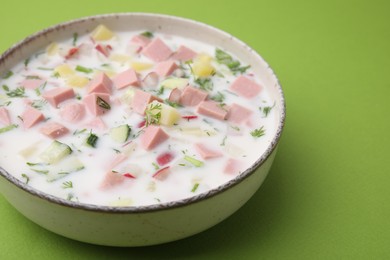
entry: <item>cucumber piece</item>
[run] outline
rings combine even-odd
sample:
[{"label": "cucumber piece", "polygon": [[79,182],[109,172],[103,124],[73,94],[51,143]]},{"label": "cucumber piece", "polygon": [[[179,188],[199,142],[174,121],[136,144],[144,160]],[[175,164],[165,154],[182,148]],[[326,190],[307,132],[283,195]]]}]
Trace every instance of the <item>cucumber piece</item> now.
[{"label": "cucumber piece", "polygon": [[123,142],[127,141],[131,131],[131,127],[129,125],[125,124],[126,125],[121,125],[110,129],[109,136],[110,134],[111,139],[117,142],[123,143]]},{"label": "cucumber piece", "polygon": [[54,164],[58,162],[64,158],[65,157],[72,153],[72,149],[67,145],[56,140],[54,140],[39,156],[42,161],[48,164]]},{"label": "cucumber piece", "polygon": [[58,163],[54,165],[50,165],[49,169],[49,173],[47,175],[47,180],[48,182],[52,182],[59,179],[64,177],[71,173],[79,171],[85,168],[84,164],[75,156],[70,156],[65,158]]}]

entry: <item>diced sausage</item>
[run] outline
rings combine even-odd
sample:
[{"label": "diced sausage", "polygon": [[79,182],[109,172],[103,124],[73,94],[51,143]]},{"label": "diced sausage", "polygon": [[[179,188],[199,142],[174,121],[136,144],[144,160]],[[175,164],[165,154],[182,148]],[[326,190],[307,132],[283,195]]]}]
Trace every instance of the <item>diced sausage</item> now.
[{"label": "diced sausage", "polygon": [[144,55],[155,62],[159,62],[167,60],[172,54],[172,52],[170,48],[159,38],[156,38],[150,42],[142,51],[143,56]]},{"label": "diced sausage", "polygon": [[185,46],[181,45],[177,51],[173,54],[171,58],[174,60],[184,61],[192,60],[195,56],[196,58],[197,53],[194,51]]},{"label": "diced sausage", "polygon": [[75,102],[69,102],[71,103],[66,103],[66,104],[62,106],[60,112],[61,118],[67,122],[74,123],[78,122],[83,119],[83,118],[85,115],[85,108],[84,104],[79,103]]},{"label": "diced sausage", "polygon": [[4,107],[0,107],[0,123],[6,126],[11,124],[11,120],[9,114],[8,109],[7,109]]},{"label": "diced sausage", "polygon": [[151,41],[151,39],[142,35],[136,35],[131,38],[130,42],[138,45],[143,48],[147,46]]},{"label": "diced sausage", "polygon": [[209,159],[213,158],[220,157],[223,155],[222,152],[218,151],[214,149],[209,148],[207,145],[201,143],[197,143],[196,142],[195,147],[196,150],[203,159]]},{"label": "diced sausage", "polygon": [[240,76],[231,84],[230,88],[233,92],[239,95],[249,99],[254,97],[260,93],[262,89],[262,86],[250,79],[244,76]]},{"label": "diced sausage", "polygon": [[132,69],[128,69],[118,74],[114,77],[112,81],[113,81],[114,85],[117,89],[121,89],[127,87],[131,85],[134,86],[139,86],[140,83],[136,72]]},{"label": "diced sausage", "polygon": [[150,150],[154,148],[169,138],[169,135],[159,126],[154,125],[150,125],[143,131],[145,132],[141,135],[140,140],[142,147],[147,150]]},{"label": "diced sausage", "polygon": [[110,78],[103,72],[102,72],[98,74],[89,82],[89,83],[87,87],[88,91],[88,93],[104,93],[111,94],[112,92],[112,84],[113,84]]},{"label": "diced sausage", "polygon": [[159,100],[157,101],[162,102],[164,101],[158,97],[151,95],[151,94],[141,90],[136,89],[134,95],[133,100],[131,106],[133,110],[137,113],[144,116],[145,110],[148,104],[155,100]]},{"label": "diced sausage", "polygon": [[180,103],[181,95],[182,95],[182,91],[180,89],[176,88],[174,88],[171,92],[168,98],[169,101],[175,103]]},{"label": "diced sausage", "polygon": [[85,96],[83,100],[84,103],[87,109],[92,115],[96,116],[101,115],[109,111],[111,107],[110,104],[110,95],[105,93],[92,93],[90,94]]},{"label": "diced sausage", "polygon": [[54,122],[49,122],[44,125],[44,126],[40,128],[40,132],[45,135],[51,138],[55,139],[64,135],[68,133],[69,131],[66,127],[58,123]]},{"label": "diced sausage", "polygon": [[61,88],[56,88],[46,91],[42,94],[42,97],[46,99],[53,107],[57,107],[60,103],[75,96],[74,90],[72,88],[66,87],[59,87]]},{"label": "diced sausage", "polygon": [[105,190],[109,189],[121,184],[125,181],[126,177],[125,178],[122,174],[112,171],[108,171],[105,175],[103,180],[100,185],[100,189]]},{"label": "diced sausage", "polygon": [[250,110],[240,105],[237,104],[233,104],[229,106],[229,111],[226,118],[229,121],[236,124],[240,124],[248,120],[252,114],[253,112]]},{"label": "diced sausage", "polygon": [[39,79],[24,79],[20,84],[20,86],[24,87],[26,89],[36,89],[45,83],[45,80]]},{"label": "diced sausage", "polygon": [[151,72],[147,74],[142,81],[142,85],[145,87],[154,87],[154,88],[158,86],[159,79],[159,75],[155,72]]},{"label": "diced sausage", "polygon": [[197,108],[197,112],[200,114],[204,115],[217,119],[222,120],[226,119],[227,113],[228,113],[228,109],[226,107],[222,107],[221,104],[212,100],[205,100],[207,101],[202,101]]},{"label": "diced sausage", "polygon": [[155,68],[155,72],[160,76],[163,77],[168,76],[173,73],[174,70],[178,68],[178,66],[174,61],[170,60],[166,61],[164,61],[157,64]]},{"label": "diced sausage", "polygon": [[237,174],[241,173],[243,169],[241,168],[243,167],[242,162],[236,159],[230,158],[229,158],[226,163],[224,169],[224,173],[231,174]]},{"label": "diced sausage", "polygon": [[183,91],[180,100],[180,104],[184,105],[185,106],[195,106],[202,102],[203,101],[207,99],[208,93],[206,92],[191,86],[186,86]]},{"label": "diced sausage", "polygon": [[21,117],[23,121],[23,126],[26,128],[30,128],[36,124],[44,120],[45,118],[43,114],[38,110],[30,106],[26,108],[26,109],[21,116]]},{"label": "diced sausage", "polygon": [[95,118],[86,124],[86,127],[91,128],[95,130],[105,130],[107,127],[103,120],[99,117],[97,117]]},{"label": "diced sausage", "polygon": [[121,153],[117,154],[116,154],[114,158],[110,163],[108,167],[109,170],[113,170],[112,169],[120,164],[125,161],[128,157],[128,155]]}]

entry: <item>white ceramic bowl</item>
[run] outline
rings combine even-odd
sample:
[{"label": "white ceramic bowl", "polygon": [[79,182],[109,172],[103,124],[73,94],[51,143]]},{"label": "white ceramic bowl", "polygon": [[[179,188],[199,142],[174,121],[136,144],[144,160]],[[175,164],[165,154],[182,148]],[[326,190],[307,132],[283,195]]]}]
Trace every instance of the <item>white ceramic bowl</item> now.
[{"label": "white ceramic bowl", "polygon": [[222,31],[205,24],[186,19],[164,15],[137,13],[123,13],[94,16],[66,22],[36,33],[13,46],[0,57],[0,75],[20,61],[25,59],[51,42],[71,38],[74,32],[81,34],[90,32],[99,24],[104,24],[115,31],[128,30],[146,30],[174,34],[197,39],[224,49],[233,54],[246,64],[251,64],[256,74],[260,76],[275,101],[278,115],[277,126],[277,131],[265,153],[260,155],[255,164],[234,179],[215,189],[187,199],[150,206],[130,207],[118,207],[98,206],[67,201],[44,193],[32,188],[15,178],[0,167],[0,191],[7,200],[19,211],[28,218],[42,227],[69,238],[94,244],[114,246],[140,246],[158,244],[187,237],[205,230],[222,221],[241,207],[258,189],[266,177],[275,156],[277,145],[282,133],[285,117],[285,104],[283,94],[279,82],[267,63],[253,50],[241,41]]}]

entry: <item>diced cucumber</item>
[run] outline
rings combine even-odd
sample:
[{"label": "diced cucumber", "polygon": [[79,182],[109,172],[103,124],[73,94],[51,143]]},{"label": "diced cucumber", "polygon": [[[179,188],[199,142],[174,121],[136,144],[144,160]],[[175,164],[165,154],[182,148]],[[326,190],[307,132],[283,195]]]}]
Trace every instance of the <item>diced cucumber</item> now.
[{"label": "diced cucumber", "polygon": [[40,155],[40,159],[44,162],[50,164],[54,164],[58,162],[64,158],[65,157],[72,153],[72,149],[67,145],[56,140],[54,140]]},{"label": "diced cucumber", "polygon": [[130,135],[131,129],[129,125],[125,124],[126,125],[121,125],[110,129],[109,136],[110,134],[111,139],[117,142],[121,142],[122,143],[126,141]]},{"label": "diced cucumber", "polygon": [[47,181],[51,182],[57,180],[66,176],[71,173],[79,171],[83,169],[84,169],[84,164],[75,156],[70,156],[66,158],[65,158],[55,165],[50,165],[49,170],[49,172],[47,176]]}]

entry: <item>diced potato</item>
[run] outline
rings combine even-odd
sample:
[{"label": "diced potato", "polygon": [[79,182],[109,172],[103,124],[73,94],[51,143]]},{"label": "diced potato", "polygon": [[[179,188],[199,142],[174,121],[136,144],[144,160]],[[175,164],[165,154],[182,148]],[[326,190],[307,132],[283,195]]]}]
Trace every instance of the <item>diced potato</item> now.
[{"label": "diced potato", "polygon": [[121,64],[125,64],[126,62],[130,61],[131,57],[126,55],[118,54],[114,54],[110,55],[109,59],[113,61],[117,62]]},{"label": "diced potato", "polygon": [[211,56],[204,54],[200,54],[195,58],[194,62],[192,66],[192,70],[195,75],[199,77],[206,77],[210,76],[215,72],[215,68],[211,65],[212,58]]},{"label": "diced potato", "polygon": [[114,38],[114,33],[104,25],[100,24],[102,25],[98,25],[94,30],[91,35],[92,38],[97,41],[101,41],[110,40],[113,36]]},{"label": "diced potato", "polygon": [[118,207],[124,207],[133,205],[133,201],[130,199],[121,198],[117,200],[110,203],[111,206]]},{"label": "diced potato", "polygon": [[58,66],[54,69],[54,72],[60,75],[60,77],[61,77],[65,78],[75,74],[75,71],[67,64],[63,64]]},{"label": "diced potato", "polygon": [[58,44],[55,42],[53,42],[47,46],[46,51],[47,55],[52,56],[58,53]]},{"label": "diced potato", "polygon": [[38,147],[40,143],[40,141],[36,141],[38,142],[35,142],[26,147],[19,151],[19,155],[26,159],[32,156],[33,155],[38,151]]},{"label": "diced potato", "polygon": [[150,103],[147,108],[148,109],[154,112],[158,113],[160,111],[157,111],[150,108],[153,107],[157,105],[161,105],[161,114],[160,121],[159,121],[161,125],[170,126],[171,126],[177,122],[180,118],[180,114],[177,109],[174,108],[168,105],[161,103],[157,101],[154,101]]},{"label": "diced potato", "polygon": [[66,79],[66,82],[69,86],[74,87],[82,87],[86,86],[89,82],[89,79],[87,77],[76,75],[72,75]]},{"label": "diced potato", "polygon": [[198,136],[200,137],[211,136],[216,135],[216,134],[215,130],[209,129],[202,129],[199,127],[182,127],[181,129],[180,127],[181,133],[188,135]]},{"label": "diced potato", "polygon": [[165,88],[173,89],[175,88],[182,89],[186,86],[188,85],[189,80],[185,78],[179,78],[173,77],[171,78],[165,79],[165,80],[161,82],[161,86],[162,86]]},{"label": "diced potato", "polygon": [[153,64],[152,63],[136,62],[131,62],[130,65],[132,68],[138,72],[140,72],[144,70],[151,69],[149,68],[153,67]]}]

